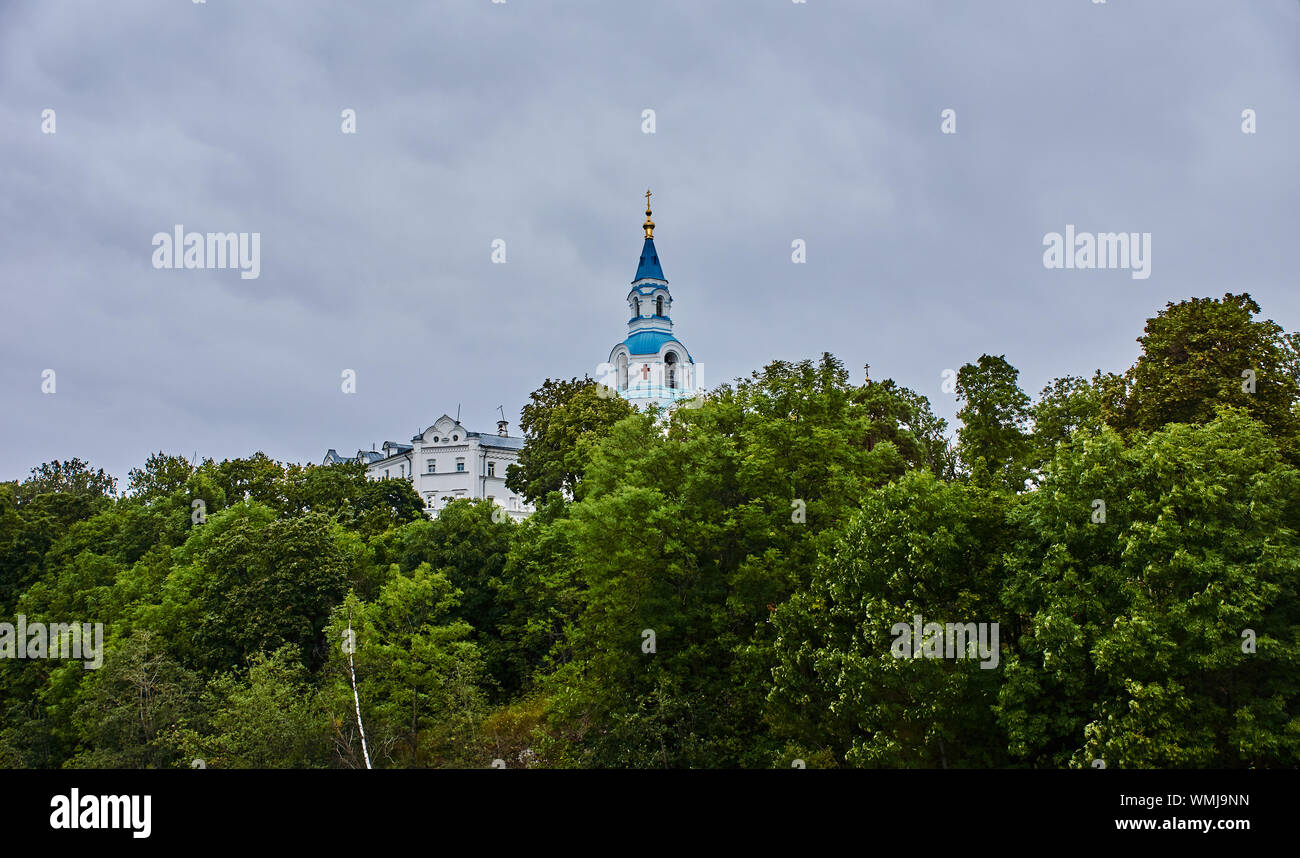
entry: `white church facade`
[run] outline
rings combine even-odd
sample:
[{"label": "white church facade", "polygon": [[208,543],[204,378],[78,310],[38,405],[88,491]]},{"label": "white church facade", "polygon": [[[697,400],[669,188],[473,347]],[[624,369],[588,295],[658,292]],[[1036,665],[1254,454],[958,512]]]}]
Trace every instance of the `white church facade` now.
[{"label": "white church facade", "polygon": [[[386,440],[380,450],[358,450],[354,456],[342,456],[332,448],[326,453],[322,465],[355,461],[365,465],[368,479],[406,479],[425,502],[426,511],[433,517],[451,501],[462,498],[490,500],[516,521],[534,512],[534,507],[505,486],[506,468],[517,460],[526,439],[508,436],[506,420],[499,421],[496,435],[469,431],[456,419],[444,415],[406,444]],[[611,388],[639,409],[655,405],[668,409],[695,396],[699,390],[699,373],[693,357],[674,335],[671,314],[672,298],[655,246],[649,201],[651,194],[648,190],[643,249],[626,301],[630,312],[625,338],[612,348],[608,361],[599,365],[597,382]]]}]

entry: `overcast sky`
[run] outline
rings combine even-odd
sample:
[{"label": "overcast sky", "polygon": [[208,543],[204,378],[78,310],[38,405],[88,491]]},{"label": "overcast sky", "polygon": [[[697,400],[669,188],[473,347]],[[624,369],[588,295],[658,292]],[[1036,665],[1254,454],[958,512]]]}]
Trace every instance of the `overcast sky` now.
[{"label": "overcast sky", "polygon": [[[1155,0],[972,2],[809,0],[353,3],[255,0],[66,2],[0,1],[0,480],[21,477],[42,461],[79,456],[122,477],[154,450],[221,459],[259,451],[300,462],[410,436],[457,407],[470,430],[494,431],[500,404],[517,434],[519,408],[544,378],[592,374],[626,332],[625,298],[640,251],[645,189],[652,189],[657,248],[674,297],[675,329],[712,386],[770,362],[837,354],[860,382],[863,364],[924,394],[950,420],[956,407],[941,374],[987,352],[1007,355],[1031,394],[1058,375],[1124,370],[1135,357],[1144,320],[1171,300],[1247,290],[1287,330],[1299,329],[1300,2]],[[155,270],[152,237],[180,224],[189,232],[260,232],[261,276],[243,280],[235,270]],[[1150,278],[1122,270],[1046,270],[1042,238],[1069,225],[1080,231],[1152,233]],[[942,110],[956,111],[956,134],[941,133]],[[356,110],[356,134],[341,132],[343,110]],[[341,392],[343,370],[356,370],[356,394]],[[793,240],[806,241],[807,263],[791,262]],[[1257,133],[1242,133],[1244,109],[1256,110]],[[492,264],[493,240],[506,241],[506,264]],[[55,370],[56,393],[42,393],[43,370]],[[42,133],[44,110],[55,110],[55,134]],[[655,133],[643,133],[644,110],[655,110]]]}]

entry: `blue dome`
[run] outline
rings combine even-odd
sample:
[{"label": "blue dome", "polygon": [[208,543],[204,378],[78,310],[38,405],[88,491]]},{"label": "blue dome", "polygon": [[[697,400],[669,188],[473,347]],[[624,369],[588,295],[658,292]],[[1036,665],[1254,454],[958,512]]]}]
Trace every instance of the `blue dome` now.
[{"label": "blue dome", "polygon": [[677,344],[685,354],[687,360],[693,363],[693,359],[682,344],[667,332],[655,331],[642,331],[631,334],[625,339],[624,344],[631,356],[646,355],[656,355],[664,344],[671,342]]}]

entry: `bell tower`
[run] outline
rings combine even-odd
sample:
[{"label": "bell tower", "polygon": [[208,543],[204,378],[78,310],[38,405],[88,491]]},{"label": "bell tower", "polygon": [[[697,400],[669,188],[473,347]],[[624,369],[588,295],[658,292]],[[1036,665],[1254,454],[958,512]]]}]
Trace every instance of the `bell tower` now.
[{"label": "bell tower", "polygon": [[609,361],[615,383],[611,385],[622,396],[640,408],[654,404],[670,407],[678,401],[695,396],[697,380],[694,361],[683,344],[673,336],[672,299],[654,241],[655,226],[650,203],[652,192],[647,189],[643,245],[636,273],[626,299],[629,312],[626,337],[611,350]]}]

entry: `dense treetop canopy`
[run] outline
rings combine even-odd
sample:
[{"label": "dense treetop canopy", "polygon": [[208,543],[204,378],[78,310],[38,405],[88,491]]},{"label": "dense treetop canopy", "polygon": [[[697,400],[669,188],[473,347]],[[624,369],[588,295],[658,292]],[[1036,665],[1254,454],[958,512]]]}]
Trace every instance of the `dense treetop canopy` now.
[{"label": "dense treetop canopy", "polygon": [[[219,462],[155,453],[125,483],[76,458],[36,466],[28,478],[0,485],[0,766],[13,767],[180,767],[199,757],[210,767],[362,767],[361,727],[373,766],[759,767],[1056,767],[1293,767],[1300,764],[1300,361],[1296,338],[1268,320],[1248,294],[1171,303],[1147,321],[1137,362],[1125,371],[1057,378],[1031,399],[1006,354],[973,356],[956,374],[958,424],[951,433],[923,395],[886,380],[854,384],[837,358],[775,362],[669,412],[639,413],[589,379],[545,380],[522,412],[526,444],[507,481],[539,508],[522,524],[494,515],[491,502],[453,501],[432,521],[405,479],[368,481],[360,465],[302,466],[255,455]],[[103,624],[102,666],[90,670],[76,658],[14,658],[18,617],[30,628],[49,623]]]}]

